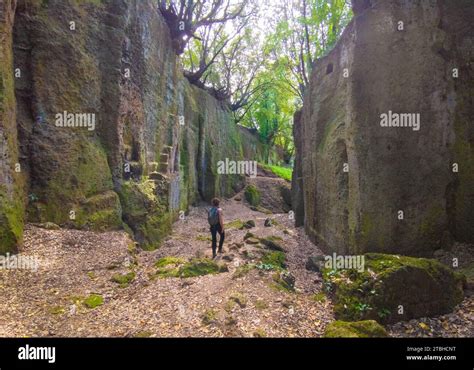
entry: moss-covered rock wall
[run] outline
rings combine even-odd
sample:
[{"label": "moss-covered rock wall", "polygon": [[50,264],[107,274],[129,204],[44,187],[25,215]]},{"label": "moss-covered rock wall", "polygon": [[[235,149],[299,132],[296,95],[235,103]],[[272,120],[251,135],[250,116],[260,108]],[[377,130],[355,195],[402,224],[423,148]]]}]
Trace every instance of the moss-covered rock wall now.
[{"label": "moss-covered rock wall", "polygon": [[18,144],[16,125],[16,108],[14,90],[14,75],[12,46],[13,34],[13,26],[16,4],[15,0],[0,1],[0,254],[11,251],[15,251],[22,238],[24,201],[24,179],[20,172]]},{"label": "moss-covered rock wall", "polygon": [[[230,196],[244,187],[244,176],[217,174],[217,161],[228,159],[237,161],[244,158],[241,135],[226,105],[188,82],[184,77],[173,49],[169,29],[157,8],[157,2],[149,0],[85,0],[18,0],[1,2],[0,17],[1,46],[0,53],[0,221],[0,252],[12,251],[20,244],[24,219],[34,222],[51,221],[62,226],[103,231],[122,228],[132,231],[139,242],[146,248],[157,247],[179,214],[201,198],[208,200],[215,196]],[[22,165],[15,173],[15,163]],[[64,116],[66,122],[57,121]]]},{"label": "moss-covered rock wall", "polygon": [[[473,110],[473,28],[474,4],[468,0],[440,1],[421,0],[412,2],[400,1],[354,1],[355,16],[334,49],[325,57],[317,61],[305,99],[301,125],[297,126],[301,140],[297,145],[297,167],[301,165],[305,228],[309,235],[324,249],[341,253],[361,253],[373,251],[411,255],[428,255],[438,248],[448,248],[453,240],[474,242],[474,128],[472,124]],[[410,114],[414,124],[419,113],[420,127],[383,127],[382,113]]]}]

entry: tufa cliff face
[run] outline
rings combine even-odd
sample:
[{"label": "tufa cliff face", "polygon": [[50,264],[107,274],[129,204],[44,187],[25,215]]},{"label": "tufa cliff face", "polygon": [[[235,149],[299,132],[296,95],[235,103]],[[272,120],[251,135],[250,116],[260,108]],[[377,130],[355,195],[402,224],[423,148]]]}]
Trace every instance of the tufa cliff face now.
[{"label": "tufa cliff face", "polygon": [[[208,200],[215,196],[230,196],[243,187],[245,178],[237,175],[217,176],[217,160],[243,160],[243,150],[241,136],[225,104],[192,85],[184,78],[172,48],[169,29],[158,11],[156,1],[147,0],[65,1],[18,0],[0,2],[0,231],[0,252],[13,251],[20,242],[24,220],[39,222],[51,221],[63,226],[96,230],[130,229],[144,248],[155,248],[167,233],[179,213],[201,198]],[[69,127],[69,117],[77,126],[78,122],[86,127]],[[257,152],[247,153],[252,158],[259,156]]]},{"label": "tufa cliff face", "polygon": [[18,243],[21,239],[23,228],[24,198],[24,179],[17,170],[16,165],[19,161],[18,141],[15,118],[16,114],[14,87],[12,40],[12,31],[16,5],[16,1],[0,1],[0,254],[9,251],[15,251]]},{"label": "tufa cliff face", "polygon": [[[474,31],[473,27],[474,5],[471,1],[401,1],[353,1],[355,16],[336,46],[327,56],[317,61],[305,99],[301,122],[295,126],[295,139],[297,150],[295,177],[301,170],[301,181],[294,180],[295,205],[304,209],[304,222],[307,233],[327,252],[349,253],[382,252],[412,255],[428,255],[438,248],[448,247],[452,240],[474,242],[474,136],[473,75]],[[302,189],[303,199],[296,197]]]}]

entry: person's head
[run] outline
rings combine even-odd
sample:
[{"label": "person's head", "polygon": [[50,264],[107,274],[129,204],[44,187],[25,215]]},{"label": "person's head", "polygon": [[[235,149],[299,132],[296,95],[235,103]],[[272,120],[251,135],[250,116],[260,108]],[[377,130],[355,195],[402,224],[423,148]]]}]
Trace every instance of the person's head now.
[{"label": "person's head", "polygon": [[218,207],[220,203],[220,200],[217,198],[213,198],[215,199],[212,199],[211,203],[214,207]]}]

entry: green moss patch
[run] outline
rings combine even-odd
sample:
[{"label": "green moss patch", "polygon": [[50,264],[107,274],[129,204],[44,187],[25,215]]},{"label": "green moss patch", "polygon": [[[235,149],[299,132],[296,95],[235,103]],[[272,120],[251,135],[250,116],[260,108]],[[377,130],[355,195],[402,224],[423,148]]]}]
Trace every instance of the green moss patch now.
[{"label": "green moss patch", "polygon": [[236,269],[232,277],[233,279],[237,279],[243,277],[248,274],[251,270],[255,269],[256,266],[253,264],[248,264],[248,263],[240,266]]},{"label": "green moss patch", "polygon": [[216,323],[218,318],[217,316],[217,312],[216,311],[212,309],[208,309],[201,315],[202,323],[207,326],[210,325],[211,325]]},{"label": "green moss patch", "polygon": [[12,201],[0,184],[0,255],[9,252],[16,252],[18,245],[22,242],[24,215],[23,217],[24,209],[19,197],[16,201]]},{"label": "green moss patch", "polygon": [[225,224],[224,223],[225,228],[229,228],[228,229],[232,228],[239,229],[239,230],[244,228],[244,223],[242,220],[238,219],[231,221]]},{"label": "green moss patch", "polygon": [[326,295],[322,292],[318,293],[317,293],[312,296],[312,300],[316,302],[321,303],[325,302],[327,299]]},{"label": "green moss patch", "polygon": [[260,166],[264,169],[271,172],[277,176],[288,181],[292,181],[292,176],[293,170],[292,168],[270,165],[259,163],[259,167]]},{"label": "green moss patch", "polygon": [[208,242],[212,241],[212,238],[210,236],[198,235],[196,238],[197,241],[201,241]]},{"label": "green moss patch", "polygon": [[254,185],[248,185],[245,190],[245,197],[249,204],[255,207],[259,206],[261,201],[261,196],[260,192],[256,186]]},{"label": "green moss patch", "polygon": [[183,259],[172,257],[165,257],[156,262],[155,265],[157,268],[156,276],[162,278],[174,277],[178,278],[188,278],[212,274],[216,274],[229,271],[228,270],[227,266],[215,262],[209,259],[204,258],[198,259],[199,258],[193,259],[187,262]]},{"label": "green moss patch", "polygon": [[135,276],[136,276],[134,272],[129,272],[131,273],[123,274],[114,274],[111,280],[116,283],[119,284],[120,287],[123,288],[127,287],[135,278]]},{"label": "green moss patch", "polygon": [[278,251],[272,251],[274,252],[269,252],[264,254],[259,265],[257,265],[257,268],[265,270],[273,270],[286,269],[287,265],[286,264],[286,258],[285,253]]},{"label": "green moss patch", "polygon": [[152,336],[153,334],[152,332],[148,331],[139,331],[141,332],[137,332],[134,336],[134,338],[148,338]]},{"label": "green moss patch", "polygon": [[144,250],[154,250],[160,246],[164,239],[170,232],[175,215],[169,211],[166,204],[166,200],[156,196],[158,191],[156,183],[152,181],[134,182],[136,181],[128,181],[123,183],[119,194],[123,212],[123,219],[133,231],[135,239]]},{"label": "green moss patch", "polygon": [[270,306],[263,300],[256,300],[254,304],[256,309],[260,310],[264,310],[268,308]]},{"label": "green moss patch", "polygon": [[87,308],[92,309],[93,309],[99,306],[103,305],[104,301],[103,297],[101,295],[97,294],[91,294],[83,300],[83,303]]},{"label": "green moss patch", "polygon": [[366,321],[349,322],[339,321],[335,321],[328,325],[324,334],[324,337],[329,338],[373,338],[388,337],[388,333],[386,332],[385,328],[373,320],[364,320]]},{"label": "green moss patch", "polygon": [[227,228],[233,228],[241,230],[246,229],[250,229],[255,227],[256,225],[254,220],[249,220],[245,221],[245,222],[239,219],[236,219],[225,224],[223,225]]},{"label": "green moss patch", "polygon": [[266,332],[263,329],[259,328],[254,331],[253,336],[255,338],[266,338],[267,336]]},{"label": "green moss patch", "polygon": [[171,265],[181,265],[185,263],[186,262],[184,259],[176,257],[163,257],[156,262],[155,265],[156,268],[160,268],[165,267]]},{"label": "green moss patch", "polygon": [[228,271],[226,266],[218,264],[211,260],[207,259],[194,259],[189,262],[181,266],[179,270],[179,277],[183,278],[187,278],[206,275],[212,274],[216,274]]}]

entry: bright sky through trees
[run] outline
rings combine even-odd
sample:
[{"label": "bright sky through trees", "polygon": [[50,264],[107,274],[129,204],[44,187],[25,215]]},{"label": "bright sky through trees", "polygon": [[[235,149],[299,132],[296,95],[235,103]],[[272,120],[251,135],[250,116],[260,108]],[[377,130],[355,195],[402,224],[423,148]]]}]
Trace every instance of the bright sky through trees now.
[{"label": "bright sky through trees", "polygon": [[291,132],[293,113],[301,107],[304,94],[309,81],[314,61],[332,48],[352,16],[349,0],[189,0],[162,0],[160,6],[169,24],[181,31],[174,34],[176,52],[180,55],[186,75],[191,82],[206,89],[219,99],[228,101],[237,123],[258,130],[262,142],[271,146],[277,144],[283,147],[289,160],[294,152]]}]

